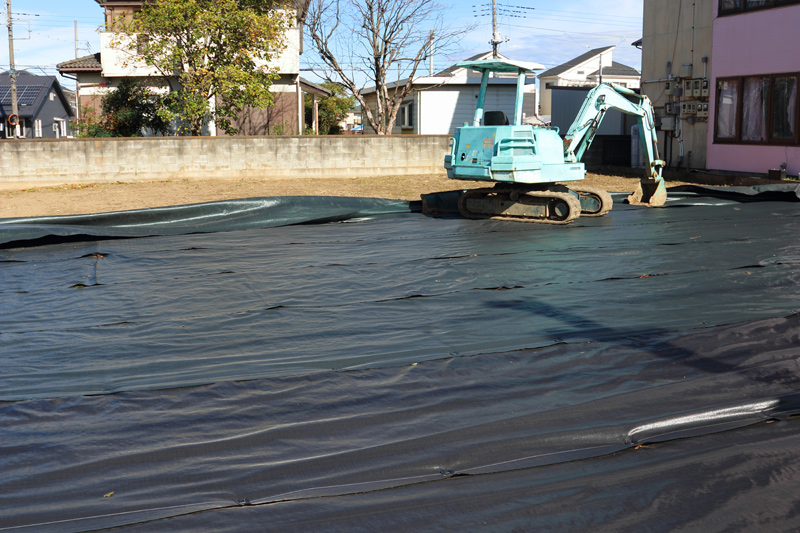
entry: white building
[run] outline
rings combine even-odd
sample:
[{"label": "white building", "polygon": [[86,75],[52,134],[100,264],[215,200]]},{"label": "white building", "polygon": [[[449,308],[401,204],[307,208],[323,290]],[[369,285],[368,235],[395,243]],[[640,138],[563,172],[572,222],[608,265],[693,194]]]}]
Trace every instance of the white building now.
[{"label": "white building", "polygon": [[552,98],[550,87],[555,86],[570,86],[579,87],[594,86],[602,82],[618,85],[632,89],[640,88],[641,74],[633,68],[613,61],[612,53],[616,46],[608,46],[589,51],[563,64],[545,71],[539,74],[540,106],[540,115],[549,116],[552,112]]},{"label": "white building", "polygon": [[[392,134],[450,134],[465,123],[472,123],[481,81],[480,73],[454,65],[431,76],[421,76],[414,79],[412,90],[405,99],[398,113]],[[490,78],[485,101],[485,110],[503,110],[509,117],[514,117],[517,76],[495,76]],[[536,98],[533,72],[527,79],[523,111],[526,115],[525,122],[535,120]],[[375,89],[368,89],[362,92],[369,105],[374,111],[376,99]],[[375,133],[370,126],[365,113],[361,113],[365,133]],[[470,61],[492,58],[492,52],[487,52],[466,59]],[[408,79],[389,84],[390,89],[398,84],[404,85]],[[501,55],[501,59],[508,59]]]}]

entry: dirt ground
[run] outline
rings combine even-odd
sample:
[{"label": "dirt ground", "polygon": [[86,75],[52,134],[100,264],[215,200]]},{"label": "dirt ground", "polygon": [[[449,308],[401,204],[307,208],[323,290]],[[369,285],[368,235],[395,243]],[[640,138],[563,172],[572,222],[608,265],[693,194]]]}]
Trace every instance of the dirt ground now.
[{"label": "dirt ground", "polygon": [[[135,183],[115,183],[68,185],[17,190],[0,190],[0,218],[5,218],[96,213],[254,197],[285,196],[350,196],[418,200],[421,194],[481,186],[477,183],[450,180],[443,176],[408,176],[394,177],[312,179],[308,178],[217,180],[174,180]],[[601,188],[610,192],[632,192],[638,183],[636,178],[588,173],[584,185]],[[669,181],[668,186],[680,184]]]}]

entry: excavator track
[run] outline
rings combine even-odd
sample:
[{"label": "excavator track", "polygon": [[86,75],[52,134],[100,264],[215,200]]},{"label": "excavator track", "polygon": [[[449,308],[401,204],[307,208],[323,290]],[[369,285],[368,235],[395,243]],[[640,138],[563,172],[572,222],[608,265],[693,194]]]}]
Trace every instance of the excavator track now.
[{"label": "excavator track", "polygon": [[613,199],[609,193],[601,189],[579,185],[572,185],[568,188],[578,194],[581,207],[581,216],[597,217],[605,215],[611,211],[613,206]]},{"label": "excavator track", "polygon": [[477,219],[489,219],[552,224],[567,224],[578,218],[581,214],[581,203],[577,197],[568,191],[564,192],[551,190],[527,190],[511,187],[494,187],[469,190],[462,194],[457,202],[460,214],[466,218]]}]

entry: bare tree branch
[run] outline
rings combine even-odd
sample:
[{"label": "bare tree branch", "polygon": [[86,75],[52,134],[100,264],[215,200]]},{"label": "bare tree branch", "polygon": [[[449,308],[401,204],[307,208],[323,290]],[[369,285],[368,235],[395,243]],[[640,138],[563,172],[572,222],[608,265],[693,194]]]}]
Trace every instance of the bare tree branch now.
[{"label": "bare tree branch", "polygon": [[[338,82],[347,87],[362,107],[362,113],[373,130],[380,134],[391,133],[399,110],[414,86],[414,80],[420,64],[431,55],[431,30],[435,33],[437,50],[444,55],[457,44],[457,38],[471,28],[448,28],[444,23],[444,9],[432,0],[311,0],[306,18],[305,31],[309,37],[319,58],[319,68],[326,81]],[[363,78],[374,85],[367,90],[357,82]],[[366,96],[373,92],[376,96],[373,110]],[[396,83],[389,79],[396,72]]]}]

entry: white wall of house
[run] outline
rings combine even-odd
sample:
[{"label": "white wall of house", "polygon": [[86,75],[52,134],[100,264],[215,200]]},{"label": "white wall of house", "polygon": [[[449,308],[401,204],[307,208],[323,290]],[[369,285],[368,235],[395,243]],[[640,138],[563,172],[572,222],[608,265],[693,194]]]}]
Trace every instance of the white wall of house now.
[{"label": "white wall of house", "polygon": [[[403,105],[413,102],[415,109],[415,121],[412,128],[402,127],[399,115],[392,132],[396,134],[410,133],[427,135],[453,134],[456,128],[461,126],[465,123],[472,124],[480,86],[478,82],[462,85],[453,84],[413,92],[406,100]],[[485,101],[485,110],[503,110],[512,123],[514,118],[516,93],[516,86],[512,84],[488,86]],[[365,119],[364,123],[368,133],[372,131]]]},{"label": "white wall of house", "polygon": [[[589,80],[590,75],[602,68],[612,67],[613,61],[613,48],[598,55],[555,76],[540,77],[540,104],[541,108],[540,112],[543,116],[552,114],[551,101],[551,93],[547,86],[549,84],[553,86],[579,86],[590,85],[598,82]],[[604,76],[603,81],[609,83],[625,83],[625,86],[633,88],[628,78],[622,79],[612,78]],[[638,88],[638,79],[635,86]]]},{"label": "white wall of house", "polygon": [[[101,62],[104,76],[108,78],[113,77],[137,77],[158,76],[160,72],[154,67],[148,67],[136,54],[135,47],[131,49],[125,46],[131,39],[114,32],[101,32]],[[300,30],[297,26],[287,29],[286,36],[286,46],[280,54],[266,65],[270,68],[277,68],[279,74],[300,74]]]},{"label": "white wall of house", "polygon": [[[453,132],[455,128],[467,120],[471,121],[471,117],[474,112],[475,98],[472,97],[472,91],[465,90],[461,91],[454,87],[442,87],[421,92],[421,97],[419,134],[448,134]],[[466,105],[468,102],[471,106]]]},{"label": "white wall of house", "polygon": [[286,47],[277,58],[268,63],[270,68],[276,68],[280,74],[299,74],[300,70],[300,55],[301,29],[295,26],[286,30]]},{"label": "white wall of house", "polygon": [[[404,102],[404,106],[413,102],[414,120],[412,127],[403,127],[399,112],[391,134],[421,134],[426,135],[453,134],[456,128],[462,126],[465,122],[471,125],[474,117],[475,108],[480,87],[478,83],[467,85],[450,85],[413,92]],[[485,101],[485,110],[503,110],[513,123],[515,109],[516,89],[514,85],[493,86],[489,85]],[[367,133],[373,133],[366,120],[363,120]]]},{"label": "white wall of house", "polygon": [[137,77],[158,76],[160,72],[154,67],[149,67],[137,56],[135,46],[130,49],[129,44],[131,39],[116,32],[101,32],[101,63],[103,76],[107,78],[118,77]]}]

